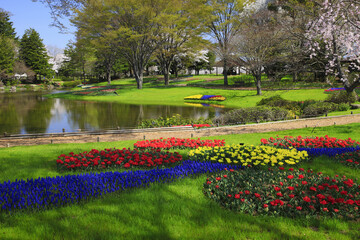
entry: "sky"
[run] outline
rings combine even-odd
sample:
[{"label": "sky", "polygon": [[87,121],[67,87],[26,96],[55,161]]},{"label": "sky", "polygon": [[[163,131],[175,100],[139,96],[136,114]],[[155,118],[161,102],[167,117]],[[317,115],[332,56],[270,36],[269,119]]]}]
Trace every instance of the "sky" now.
[{"label": "sky", "polygon": [[[32,0],[0,0],[0,8],[11,13],[10,19],[16,32],[18,37],[22,37],[26,29],[32,28],[36,30],[40,35],[43,40],[44,45],[49,46],[54,46],[61,49],[64,49],[69,40],[74,39],[73,34],[67,34],[59,33],[59,29],[55,27],[49,26],[52,22],[50,11],[44,4],[37,2],[32,2]],[[71,27],[68,21],[66,25]],[[75,31],[72,27],[71,31]]]}]

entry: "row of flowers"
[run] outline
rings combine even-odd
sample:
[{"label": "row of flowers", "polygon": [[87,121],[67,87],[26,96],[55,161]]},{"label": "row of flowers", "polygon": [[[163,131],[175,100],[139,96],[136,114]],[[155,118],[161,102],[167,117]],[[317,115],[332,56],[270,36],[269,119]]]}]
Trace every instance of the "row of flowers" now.
[{"label": "row of flowers", "polygon": [[[183,164],[167,169],[159,169],[119,172],[114,172],[92,173],[52,177],[41,178],[26,180],[19,180],[12,182],[8,181],[0,184],[0,212],[10,212],[25,209],[47,209],[53,207],[58,207],[83,201],[88,201],[93,198],[100,197],[106,194],[131,188],[147,187],[152,183],[160,183],[171,182],[177,179],[207,173],[217,172],[231,166],[217,163],[202,163],[190,161],[184,161]],[[235,170],[241,167],[234,167]]]},{"label": "row of flowers", "polygon": [[247,146],[236,144],[232,145],[228,145],[223,147],[200,147],[195,150],[190,151],[189,155],[190,159],[200,161],[209,161],[232,164],[236,164],[246,166],[259,166],[294,165],[304,161],[308,159],[308,155],[306,151],[299,151],[295,149],[280,149],[267,146]]},{"label": "row of flowers", "polygon": [[342,140],[334,137],[329,137],[327,134],[323,137],[304,137],[300,136],[294,137],[290,136],[286,136],[282,138],[277,137],[277,138],[270,137],[269,139],[261,139],[261,145],[266,145],[281,148],[287,148],[291,147],[298,148],[338,148],[355,147],[360,145],[360,142],[354,140],[350,138]]},{"label": "row of flowers", "polygon": [[174,138],[164,138],[149,140],[139,141],[134,144],[135,149],[136,148],[143,149],[149,148],[162,149],[171,149],[178,148],[183,149],[192,148],[190,149],[201,147],[208,146],[206,147],[224,146],[225,144],[225,140],[201,140],[200,138],[196,139],[188,139],[176,138],[172,137]]},{"label": "row of flowers", "polygon": [[122,168],[130,168],[135,166],[151,168],[159,166],[166,166],[173,165],[174,163],[182,161],[182,156],[176,152],[175,153],[163,152],[159,149],[151,149],[146,152],[136,149],[132,150],[124,148],[125,149],[106,149],[101,151],[94,149],[88,152],[86,151],[82,153],[76,154],[72,152],[67,155],[63,154],[59,156],[56,162],[59,170],[61,171],[68,170],[95,170],[113,168],[111,169]]},{"label": "row of flowers", "polygon": [[225,208],[255,215],[260,214],[280,215],[289,217],[314,215],[340,216],[348,218],[355,219],[360,218],[360,186],[351,179],[348,179],[344,176],[340,177],[337,175],[333,178],[314,173],[310,170],[306,172],[302,169],[295,171],[291,167],[290,171],[280,171],[285,169],[281,166],[279,171],[257,171],[252,169],[248,169],[244,171],[229,171],[208,177],[204,184],[203,191],[206,196],[215,201]]},{"label": "row of flowers", "polygon": [[209,124],[188,124],[184,125],[175,125],[171,127],[187,127],[200,128],[204,128],[213,127]]},{"label": "row of flowers", "polygon": [[224,101],[226,98],[220,95],[194,95],[186,97],[185,96],[184,100],[200,100],[217,101]]}]

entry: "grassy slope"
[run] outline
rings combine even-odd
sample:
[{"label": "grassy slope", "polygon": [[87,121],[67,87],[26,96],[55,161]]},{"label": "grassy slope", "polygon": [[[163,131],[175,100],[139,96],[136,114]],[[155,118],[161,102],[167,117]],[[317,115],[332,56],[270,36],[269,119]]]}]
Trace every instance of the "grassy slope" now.
[{"label": "grassy slope", "polygon": [[[145,189],[136,189],[106,196],[102,199],[93,200],[87,203],[39,212],[29,212],[17,213],[12,216],[0,215],[0,239],[173,239],[344,239],[358,239],[360,235],[360,223],[330,219],[292,219],[260,216],[254,217],[243,214],[238,214],[221,209],[218,205],[205,198],[200,190],[207,176],[203,175],[194,179],[186,179],[170,184],[157,184]],[[59,175],[55,168],[55,158],[62,153],[86,151],[92,148],[102,149],[106,147],[131,147],[134,141],[122,142],[50,145],[25,147],[17,147],[0,149],[0,181]],[[269,133],[219,136],[209,139],[226,139],[226,143],[235,143],[258,144],[263,137],[291,135],[328,135],[343,138],[349,137],[359,140],[360,128],[360,123],[343,126],[336,126],[314,129],[310,128]],[[302,164],[302,167],[310,167],[317,171],[332,175],[336,173],[353,178],[359,177],[358,170],[351,170],[324,157],[316,159],[313,163]]]}]

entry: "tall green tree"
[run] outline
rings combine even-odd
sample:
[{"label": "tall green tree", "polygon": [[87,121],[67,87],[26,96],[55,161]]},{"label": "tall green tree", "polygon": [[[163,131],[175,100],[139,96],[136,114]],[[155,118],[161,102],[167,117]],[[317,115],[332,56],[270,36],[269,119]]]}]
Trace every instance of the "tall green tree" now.
[{"label": "tall green tree", "polygon": [[12,25],[14,24],[10,21],[10,16],[9,12],[5,11],[4,9],[0,8],[0,35],[8,37],[15,39],[16,38],[16,34],[15,30]]},{"label": "tall green tree", "polygon": [[46,48],[41,39],[39,33],[31,28],[26,30],[24,34],[20,40],[20,59],[23,60],[27,67],[31,68],[36,74],[38,79],[40,80],[41,76],[48,76],[52,73],[51,66],[48,61],[49,59]]},{"label": "tall green tree", "polygon": [[1,75],[0,78],[7,78],[7,75],[13,72],[13,68],[15,60],[16,46],[16,41],[15,43],[16,35],[15,30],[12,26],[13,23],[10,20],[10,14],[4,10],[0,8],[0,71]]},{"label": "tall green tree", "polygon": [[205,5],[206,0],[195,0],[191,1],[181,0],[175,1],[168,1],[168,4],[164,6],[161,16],[161,31],[159,40],[161,44],[155,53],[158,62],[164,76],[164,81],[165,85],[169,85],[169,78],[171,66],[173,63],[176,55],[188,52],[201,46],[202,40],[201,35],[205,30],[205,23],[207,14],[210,8]]}]

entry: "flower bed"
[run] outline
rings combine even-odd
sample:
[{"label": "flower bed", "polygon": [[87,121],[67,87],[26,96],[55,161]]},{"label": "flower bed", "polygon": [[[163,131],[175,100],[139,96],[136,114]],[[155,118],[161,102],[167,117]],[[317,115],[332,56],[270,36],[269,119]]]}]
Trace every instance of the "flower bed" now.
[{"label": "flower bed", "polygon": [[189,156],[192,160],[209,161],[232,164],[236,164],[246,166],[250,165],[253,166],[263,166],[267,165],[271,166],[280,165],[294,165],[299,163],[299,162],[307,160],[308,155],[306,151],[299,151],[295,149],[280,149],[267,146],[250,146],[234,145],[230,146],[228,145],[224,147],[200,147],[195,150],[190,151]]},{"label": "flower bed", "polygon": [[184,98],[184,100],[200,100],[217,101],[224,101],[226,98],[220,95],[192,95],[194,96],[189,96]]},{"label": "flower bed", "polygon": [[322,155],[333,156],[347,152],[352,152],[360,149],[360,142],[353,140],[350,138],[344,140],[331,137],[327,135],[323,137],[307,137],[297,136],[299,137],[286,136],[283,138],[277,138],[261,139],[261,145],[272,146],[278,148],[295,148],[301,151],[307,151],[310,156],[318,156]]},{"label": "flower bed", "polygon": [[243,171],[229,171],[209,177],[204,185],[203,191],[206,196],[215,201],[225,208],[255,215],[260,214],[279,215],[288,217],[316,215],[339,216],[354,219],[358,219],[360,216],[359,208],[360,204],[359,185],[352,180],[337,176],[332,178],[310,172],[304,172],[303,169],[287,171],[257,171],[250,169]]},{"label": "flower bed", "polygon": [[330,89],[325,89],[324,92],[331,92],[345,90],[345,88],[328,88]]},{"label": "flower bed", "polygon": [[201,163],[189,161],[184,161],[183,164],[169,169],[158,169],[121,172],[115,172],[93,173],[41,178],[26,180],[19,180],[12,182],[8,181],[0,184],[0,212],[11,212],[15,210],[30,209],[47,209],[53,207],[58,207],[73,203],[77,203],[81,201],[87,201],[93,198],[100,197],[108,193],[124,190],[130,188],[135,188],[146,187],[153,183],[160,183],[171,182],[177,179],[207,173],[216,172],[228,167],[227,165],[215,163]]},{"label": "flower bed", "polygon": [[225,144],[225,140],[209,140],[191,139],[171,138],[167,138],[165,139],[161,138],[159,139],[140,141],[136,142],[134,145],[135,148],[144,149],[148,148],[163,149],[168,149],[181,148],[179,149],[196,148],[206,146],[211,147],[220,146],[224,146]]},{"label": "flower bed", "polygon": [[335,158],[335,160],[350,167],[355,168],[359,168],[360,170],[360,150],[356,150],[356,151],[344,153],[342,154],[338,154]]},{"label": "flower bed", "polygon": [[90,151],[77,154],[71,153],[68,155],[63,154],[59,156],[56,162],[59,170],[87,170],[115,168],[130,168],[134,166],[147,167],[149,168],[166,165],[170,165],[180,161],[182,161],[182,156],[176,152],[175,153],[163,152],[159,150],[151,150],[148,152],[143,152],[136,149],[132,150],[123,148],[125,149],[106,149],[101,151],[94,149]]},{"label": "flower bed", "polygon": [[331,137],[327,135],[323,137],[307,137],[297,136],[299,137],[286,136],[283,138],[274,138],[272,137],[268,139],[261,139],[261,145],[267,145],[275,147],[284,148],[294,147],[295,148],[338,148],[355,147],[360,145],[360,142],[353,140],[350,138],[344,140]]},{"label": "flower bed", "polygon": [[211,125],[209,124],[189,124],[185,125],[176,125],[171,127],[187,127],[200,128],[204,128],[211,127]]}]

